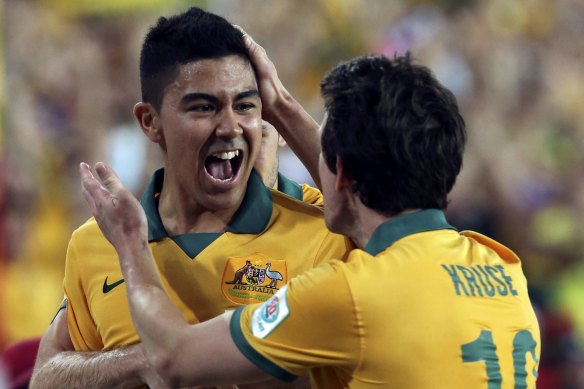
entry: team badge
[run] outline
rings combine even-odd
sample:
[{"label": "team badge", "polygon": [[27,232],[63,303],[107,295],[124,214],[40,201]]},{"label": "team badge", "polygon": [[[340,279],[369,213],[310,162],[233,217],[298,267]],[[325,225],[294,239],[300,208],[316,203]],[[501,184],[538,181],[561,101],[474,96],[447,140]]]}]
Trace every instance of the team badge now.
[{"label": "team badge", "polygon": [[251,320],[251,327],[253,335],[259,338],[264,338],[268,335],[286,319],[290,313],[286,298],[287,288],[287,284],[275,295],[254,311]]},{"label": "team badge", "polygon": [[279,289],[285,285],[288,281],[287,277],[286,262],[281,260],[272,259],[261,253],[256,253],[239,257],[228,257],[222,279],[222,292],[227,299],[236,304],[245,304],[263,302],[275,295]]}]

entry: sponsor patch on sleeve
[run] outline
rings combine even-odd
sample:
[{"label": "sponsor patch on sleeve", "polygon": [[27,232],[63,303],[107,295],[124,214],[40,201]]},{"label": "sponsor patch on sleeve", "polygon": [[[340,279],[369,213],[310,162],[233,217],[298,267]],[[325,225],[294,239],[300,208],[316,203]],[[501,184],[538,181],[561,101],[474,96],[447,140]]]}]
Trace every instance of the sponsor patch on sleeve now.
[{"label": "sponsor patch on sleeve", "polygon": [[287,303],[286,296],[288,286],[286,285],[279,290],[276,294],[254,311],[251,320],[251,326],[252,332],[255,337],[263,339],[282,323],[289,315],[290,311]]}]

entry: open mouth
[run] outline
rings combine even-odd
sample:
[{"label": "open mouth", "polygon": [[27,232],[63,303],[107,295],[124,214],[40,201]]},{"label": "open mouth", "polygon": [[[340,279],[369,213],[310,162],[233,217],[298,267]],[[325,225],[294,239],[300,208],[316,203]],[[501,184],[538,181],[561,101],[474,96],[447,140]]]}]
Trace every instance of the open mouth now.
[{"label": "open mouth", "polygon": [[240,150],[232,150],[230,151],[222,151],[211,154],[206,158],[204,163],[207,174],[215,180],[222,182],[227,182],[233,180],[237,175],[242,164],[243,158],[243,152]]}]

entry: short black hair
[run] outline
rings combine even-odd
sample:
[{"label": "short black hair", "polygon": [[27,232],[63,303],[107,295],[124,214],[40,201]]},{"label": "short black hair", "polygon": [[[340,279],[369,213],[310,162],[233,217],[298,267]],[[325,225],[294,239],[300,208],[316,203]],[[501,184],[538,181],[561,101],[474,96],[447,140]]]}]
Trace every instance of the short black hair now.
[{"label": "short black hair", "polygon": [[142,101],[152,104],[158,111],[161,107],[164,90],[176,77],[179,66],[196,60],[218,58],[230,55],[237,55],[251,62],[247,49],[242,38],[243,33],[222,17],[208,12],[196,7],[192,7],[186,11],[168,18],[160,17],[155,25],[151,27],[144,40],[141,51],[140,60],[140,78],[142,93]]},{"label": "short black hair", "polygon": [[365,206],[387,215],[393,215],[408,209],[425,208],[445,209],[447,205],[447,195],[452,188],[461,169],[466,136],[464,121],[460,114],[454,95],[437,81],[428,68],[415,64],[409,53],[391,60],[381,55],[362,56],[335,66],[321,81],[321,92],[325,101],[327,119],[322,132],[322,144],[323,156],[327,167],[336,174],[336,158],[340,158],[345,174],[353,183],[353,189]]}]

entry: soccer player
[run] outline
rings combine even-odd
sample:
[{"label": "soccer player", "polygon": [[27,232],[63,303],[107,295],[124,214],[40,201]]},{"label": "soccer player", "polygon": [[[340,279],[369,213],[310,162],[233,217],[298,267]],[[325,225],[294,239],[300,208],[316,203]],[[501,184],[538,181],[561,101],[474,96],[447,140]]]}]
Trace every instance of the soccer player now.
[{"label": "soccer player", "polygon": [[[290,278],[332,257],[344,257],[352,246],[349,239],[326,230],[322,209],[305,204],[279,192],[267,188],[253,168],[260,146],[262,134],[261,102],[255,73],[241,32],[224,19],[196,8],[170,18],[161,18],[146,36],[141,52],[140,69],[143,101],[135,105],[134,113],[145,135],[160,146],[165,167],[155,173],[141,200],[141,206],[148,219],[148,240],[166,289],[189,323],[203,322],[240,305],[267,300],[286,284]],[[127,347],[140,341],[132,322],[125,293],[125,277],[121,274],[116,252],[101,233],[93,218],[74,232],[68,247],[64,285],[67,309],[60,312],[42,340],[32,387],[92,387],[137,386],[145,382],[157,388],[160,384],[147,363],[141,346]],[[84,353],[63,352],[73,349]]]},{"label": "soccer player", "polygon": [[[350,236],[360,247],[351,252],[346,262],[330,261],[295,278],[267,302],[238,308],[200,325],[189,325],[168,297],[153,264],[151,248],[147,243],[147,223],[142,209],[105,164],[96,164],[97,180],[86,163],[80,166],[85,196],[103,233],[115,246],[126,281],[131,311],[150,363],[173,386],[197,383],[252,381],[270,375],[288,381],[309,371],[316,387],[337,388],[535,388],[540,349],[540,333],[518,257],[510,249],[476,232],[459,232],[448,223],[444,214],[448,196],[461,167],[466,134],[454,96],[436,81],[428,69],[412,62],[410,57],[363,56],[334,67],[320,84],[327,114],[322,124],[322,152],[319,159],[319,178],[325,201],[325,218],[329,229]],[[292,132],[317,134],[312,121],[282,85],[263,49],[246,37],[257,70],[264,112],[278,130],[283,130],[288,144],[294,145]]]}]

